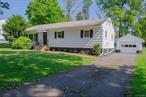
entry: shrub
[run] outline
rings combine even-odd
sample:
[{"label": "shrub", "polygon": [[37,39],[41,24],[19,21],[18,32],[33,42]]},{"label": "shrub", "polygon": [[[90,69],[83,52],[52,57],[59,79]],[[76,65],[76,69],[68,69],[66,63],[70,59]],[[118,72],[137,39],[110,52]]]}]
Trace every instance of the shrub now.
[{"label": "shrub", "polygon": [[97,56],[101,54],[101,49],[99,44],[95,44],[92,49],[92,51],[96,56],[97,54]]},{"label": "shrub", "polygon": [[12,34],[11,36],[7,36],[7,38],[6,38],[9,42],[11,45],[15,40],[16,39]]},{"label": "shrub", "polygon": [[85,54],[85,51],[81,50],[80,53],[81,54]]},{"label": "shrub", "polygon": [[12,44],[12,48],[15,49],[31,49],[32,45],[32,42],[29,38],[25,37],[19,37],[19,38],[15,40]]}]

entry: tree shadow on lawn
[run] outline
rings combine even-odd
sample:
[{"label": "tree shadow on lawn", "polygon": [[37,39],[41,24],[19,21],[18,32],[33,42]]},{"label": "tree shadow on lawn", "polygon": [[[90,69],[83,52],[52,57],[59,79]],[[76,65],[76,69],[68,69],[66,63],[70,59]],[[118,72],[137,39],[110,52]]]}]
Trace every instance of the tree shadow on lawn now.
[{"label": "tree shadow on lawn", "polygon": [[10,90],[10,91],[4,94],[4,97],[42,97],[40,96],[47,97],[126,97],[128,92],[129,87],[131,80],[131,73],[133,72],[129,71],[135,67],[125,65],[121,66],[120,66],[117,68],[113,68],[106,66],[99,66],[92,64],[94,65],[84,67],[77,69],[71,71],[67,73],[64,73],[53,76],[48,77],[40,79],[40,81],[28,85],[24,85],[14,90]]},{"label": "tree shadow on lawn", "polygon": [[64,54],[54,54],[35,52],[27,52],[23,51],[19,52],[13,51],[4,51],[0,52],[0,89],[2,89],[2,90],[14,87],[25,82],[27,82],[41,77],[46,76],[57,73],[57,72],[61,72],[80,66],[81,64],[85,64],[86,61],[82,57],[66,55]]}]

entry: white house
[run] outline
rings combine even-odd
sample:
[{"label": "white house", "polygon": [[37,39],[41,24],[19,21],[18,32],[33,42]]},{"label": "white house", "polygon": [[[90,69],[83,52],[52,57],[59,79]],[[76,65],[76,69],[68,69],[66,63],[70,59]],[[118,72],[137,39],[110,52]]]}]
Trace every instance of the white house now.
[{"label": "white house", "polygon": [[49,47],[54,48],[64,48],[85,49],[92,49],[94,44],[98,44],[101,46],[103,53],[106,53],[111,51],[114,50],[115,31],[114,30],[111,19],[109,18],[107,19],[97,19],[87,20],[75,21],[58,23],[50,24],[39,25],[33,26],[25,30],[33,32],[34,40],[35,42],[33,43],[37,43],[45,45],[49,45]]},{"label": "white house", "polygon": [[144,40],[138,37],[131,35],[132,34],[128,34],[124,36],[119,38],[119,39],[116,40],[116,49],[118,52],[125,53],[140,53],[142,50],[142,45],[144,41]]},{"label": "white house", "polygon": [[0,43],[7,43],[7,42],[4,37],[3,34],[4,33],[2,29],[2,25],[5,24],[6,20],[7,19],[1,19],[0,22]]}]

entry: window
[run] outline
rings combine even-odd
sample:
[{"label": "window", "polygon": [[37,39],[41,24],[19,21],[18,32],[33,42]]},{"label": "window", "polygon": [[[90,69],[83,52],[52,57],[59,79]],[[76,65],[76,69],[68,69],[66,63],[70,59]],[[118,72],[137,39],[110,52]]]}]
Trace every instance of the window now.
[{"label": "window", "polygon": [[58,33],[57,38],[62,38],[62,32],[58,32],[57,35]]},{"label": "window", "polygon": [[134,49],[136,46],[137,45],[133,45]]},{"label": "window", "polygon": [[89,30],[85,30],[87,31],[84,31],[84,36],[85,38],[89,38],[90,36]]},{"label": "window", "polygon": [[64,31],[60,32],[55,32],[55,36],[54,34],[55,38],[56,40],[56,38],[63,39],[64,37]]},{"label": "window", "polygon": [[131,47],[135,48],[136,46],[137,45],[128,44],[124,44],[126,45],[121,45],[121,47],[126,47],[133,48]]},{"label": "window", "polygon": [[125,47],[128,47],[128,45],[125,45]]},{"label": "window", "polygon": [[129,47],[133,47],[133,45],[129,45]]},{"label": "window", "polygon": [[38,41],[38,34],[35,34],[34,37],[34,41]]},{"label": "window", "polygon": [[92,38],[93,36],[93,29],[89,29],[91,30],[81,30],[81,32],[80,37],[83,38]]}]

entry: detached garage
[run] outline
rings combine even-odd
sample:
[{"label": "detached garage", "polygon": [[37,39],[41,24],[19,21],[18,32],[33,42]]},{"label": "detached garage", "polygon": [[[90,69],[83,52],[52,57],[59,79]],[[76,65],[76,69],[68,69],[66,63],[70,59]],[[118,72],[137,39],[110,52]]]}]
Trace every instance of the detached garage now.
[{"label": "detached garage", "polygon": [[119,39],[116,40],[116,50],[117,52],[126,53],[140,53],[142,50],[142,45],[144,41],[144,40],[138,37],[134,36],[130,34],[128,34],[124,36],[119,38]]}]

